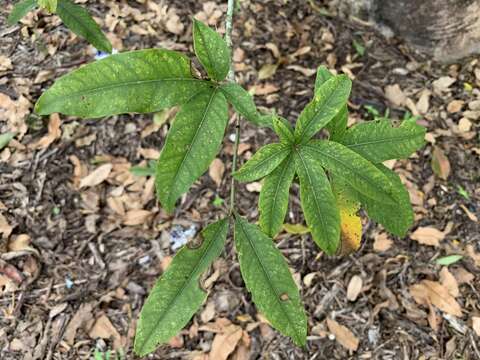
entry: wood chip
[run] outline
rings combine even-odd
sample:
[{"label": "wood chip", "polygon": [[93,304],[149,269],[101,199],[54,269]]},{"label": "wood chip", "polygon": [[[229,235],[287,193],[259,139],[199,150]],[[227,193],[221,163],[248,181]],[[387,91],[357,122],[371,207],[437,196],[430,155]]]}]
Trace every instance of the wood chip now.
[{"label": "wood chip", "polygon": [[476,334],[476,335],[480,337],[480,317],[477,317],[473,316],[472,319],[472,327]]}]

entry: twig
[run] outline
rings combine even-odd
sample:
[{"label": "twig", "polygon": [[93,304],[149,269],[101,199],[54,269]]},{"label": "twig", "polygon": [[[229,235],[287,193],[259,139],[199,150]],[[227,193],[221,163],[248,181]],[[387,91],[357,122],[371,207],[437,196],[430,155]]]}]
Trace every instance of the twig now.
[{"label": "twig", "polygon": [[[235,141],[234,143],[233,154],[231,176],[230,200],[229,203],[229,217],[233,214],[235,202],[235,179],[233,178],[233,174],[236,170],[237,162],[237,156],[239,144],[240,132],[240,117],[237,115],[235,115]],[[228,4],[226,18],[225,28],[226,30],[225,35],[225,39],[228,47],[233,51],[232,41],[231,37],[233,25],[233,15],[235,0],[228,0]],[[228,75],[228,81],[233,82],[235,81],[233,64],[232,62]]]}]

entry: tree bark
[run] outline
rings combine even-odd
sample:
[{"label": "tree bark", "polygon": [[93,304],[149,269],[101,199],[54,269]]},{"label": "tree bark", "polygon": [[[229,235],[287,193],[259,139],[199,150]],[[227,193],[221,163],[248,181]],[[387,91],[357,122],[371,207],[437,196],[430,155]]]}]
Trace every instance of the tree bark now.
[{"label": "tree bark", "polygon": [[[480,0],[363,0],[363,13],[368,13],[370,19],[381,27],[388,27],[396,35],[426,54],[433,56],[436,60],[444,62],[451,62],[473,54],[480,53]],[[347,0],[355,2],[358,10],[359,0]]]}]

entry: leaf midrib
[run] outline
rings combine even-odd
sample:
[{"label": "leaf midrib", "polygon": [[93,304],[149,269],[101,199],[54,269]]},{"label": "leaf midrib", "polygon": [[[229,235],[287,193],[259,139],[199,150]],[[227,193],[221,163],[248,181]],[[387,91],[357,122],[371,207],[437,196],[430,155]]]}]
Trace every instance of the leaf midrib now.
[{"label": "leaf midrib", "polygon": [[[69,8],[68,10],[68,5],[77,6],[79,6],[74,3],[68,4],[66,7],[65,4],[68,1],[61,0],[57,3],[57,7],[59,7],[63,9],[67,14],[68,15],[73,18],[82,29],[90,36],[91,36],[97,40],[104,40],[103,36],[99,37],[92,31],[79,20],[80,17],[77,17],[75,13],[70,12]],[[96,22],[95,22],[92,17],[92,21],[96,24]],[[86,10],[82,8],[82,11],[83,9],[86,13]],[[88,12],[87,13],[89,16]]]},{"label": "leaf midrib", "polygon": [[[213,246],[216,242],[219,234],[222,230],[224,226],[220,226],[218,230],[215,234],[200,258],[193,268],[188,277],[184,282],[181,288],[178,289],[174,296],[168,304],[166,310],[162,314],[160,318],[155,322],[155,326],[152,328],[156,329],[161,322],[171,310],[172,306],[177,298],[182,295],[183,292],[187,287],[194,279],[193,275],[197,272],[207,255],[210,251]],[[145,341],[143,343],[142,347],[149,343],[150,340],[153,335],[154,331],[152,330],[147,336]]]},{"label": "leaf midrib", "polygon": [[410,140],[414,140],[414,138],[419,136],[422,134],[416,134],[412,135],[408,135],[386,138],[379,139],[375,140],[360,142],[356,142],[352,144],[349,144],[345,142],[344,145],[350,148],[355,148],[369,145],[376,144],[386,143],[394,141]]},{"label": "leaf midrib", "polygon": [[247,232],[244,227],[243,223],[237,220],[237,222],[240,226],[241,230],[246,238],[256,257],[267,279],[269,285],[272,291],[274,292],[276,301],[279,305],[297,337],[297,340],[301,339],[301,334],[298,333],[295,324],[290,316],[288,311],[284,308],[283,304],[280,299],[281,294],[273,284],[272,278],[263,263],[255,246],[254,247],[255,242],[250,239]]},{"label": "leaf midrib", "polygon": [[301,161],[308,179],[309,185],[312,191],[310,192],[313,194],[316,208],[319,215],[320,220],[322,224],[322,229],[327,229],[325,220],[322,214],[323,214],[319,206],[319,204],[317,196],[316,191],[313,190],[314,188],[312,180],[309,171],[308,167],[307,167],[303,158],[301,155],[300,151],[296,151]]},{"label": "leaf midrib", "polygon": [[285,161],[285,165],[283,168],[278,181],[277,184],[271,205],[270,211],[270,216],[268,217],[269,221],[269,233],[273,236],[272,230],[273,222],[273,216],[271,216],[271,214],[273,214],[275,206],[277,200],[278,192],[280,188],[280,185],[290,165],[291,159],[291,154],[289,154],[287,158],[283,161]]},{"label": "leaf midrib", "polygon": [[[318,110],[319,111],[315,111],[313,116],[312,116],[308,122],[304,127],[300,135],[299,136],[298,140],[302,140],[305,141],[309,139],[303,139],[305,133],[311,126],[317,116],[325,106],[325,104],[329,103],[332,98],[334,95],[335,91],[331,91],[328,95],[324,103]],[[330,118],[331,121],[335,115]],[[322,128],[326,125],[325,123]],[[337,83],[338,85],[338,80]]]},{"label": "leaf midrib", "polygon": [[[207,117],[207,113],[208,113],[212,102],[218,91],[218,86],[212,92],[207,105],[203,114],[200,122],[197,128],[190,144],[182,159],[182,160],[177,168],[175,175],[171,183],[172,185],[176,184],[179,174],[181,171],[188,156],[197,142],[197,138],[201,128],[202,129]],[[171,191],[168,200],[169,204],[172,200],[172,196],[176,197]]]},{"label": "leaf midrib", "polygon": [[[378,184],[371,181],[361,173],[360,173],[346,163],[334,156],[320,150],[314,146],[310,145],[305,145],[305,147],[309,148],[309,149],[333,160],[339,163],[343,166],[348,169],[353,173],[364,181],[368,183],[372,188],[378,187]],[[395,202],[395,200],[389,192],[386,192],[383,188],[382,191],[387,197]],[[381,173],[384,178],[389,182],[388,178],[382,173]],[[363,194],[366,196],[371,197],[365,194]],[[363,192],[359,190],[358,190],[356,191]]]}]

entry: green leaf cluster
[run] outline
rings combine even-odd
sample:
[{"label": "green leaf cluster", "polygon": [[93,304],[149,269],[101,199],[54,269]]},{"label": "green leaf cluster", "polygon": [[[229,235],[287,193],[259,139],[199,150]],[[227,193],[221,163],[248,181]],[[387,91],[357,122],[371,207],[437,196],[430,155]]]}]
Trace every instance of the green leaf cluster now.
[{"label": "green leaf cluster", "polygon": [[65,25],[77,35],[85,39],[99,50],[109,53],[112,53],[112,46],[110,42],[103,33],[98,25],[88,12],[87,10],[70,0],[19,0],[15,5],[8,18],[8,22],[11,26],[16,23],[29,12],[37,7],[42,8],[53,14],[56,13],[61,19]]},{"label": "green leaf cluster", "polygon": [[[381,163],[387,160],[405,158],[423,145],[425,129],[415,123],[414,119],[405,121],[396,128],[387,120],[369,122],[347,127],[348,118],[347,101],[351,88],[351,81],[344,75],[333,76],[325,67],[319,67],[317,74],[314,97],[301,113],[293,130],[285,119],[278,118],[273,121],[274,129],[281,142],[264,146],[233,175],[240,181],[253,181],[264,178],[259,200],[260,226],[263,232],[273,237],[281,230],[288,206],[288,191],[297,174],[300,185],[300,199],[306,222],[310,229],[313,239],[322,250],[331,255],[336,253],[339,247],[341,231],[341,222],[337,199],[340,195],[345,202],[362,204],[370,217],[380,223],[389,231],[400,236],[404,235],[413,222],[413,213],[408,194],[399,177]],[[324,128],[329,132],[329,140],[318,140],[313,137]]]},{"label": "green leaf cluster", "polygon": [[[342,228],[342,217],[356,212],[361,204],[370,216],[395,234],[403,235],[414,219],[407,193],[398,176],[381,163],[386,160],[407,157],[422,145],[425,131],[411,119],[394,128],[386,119],[347,127],[348,114],[347,101],[353,84],[345,75],[334,76],[324,67],[318,68],[314,97],[301,113],[294,128],[284,117],[259,114],[251,95],[239,85],[225,80],[231,68],[230,50],[221,36],[201,22],[194,20],[193,31],[195,53],[206,74],[202,79],[192,74],[190,59],[177,52],[161,49],[149,49],[116,54],[87,65],[60,78],[38,100],[34,110],[41,115],[55,113],[92,118],[128,113],[153,113],[175,106],[180,107],[169,130],[159,158],[147,168],[131,169],[138,175],[154,175],[158,200],[169,213],[173,212],[177,201],[207,169],[219,151],[228,121],[228,104],[232,105],[235,111],[254,124],[271,128],[279,136],[279,143],[264,145],[233,176],[240,181],[254,181],[264,178],[259,200],[260,217],[259,226],[249,223],[237,214],[208,225],[197,238],[179,251],[166,271],[155,284],[140,314],[134,348],[137,354],[146,355],[178,333],[205,301],[208,290],[203,288],[203,277],[212,263],[222,253],[229,230],[230,222],[234,223],[234,239],[242,276],[255,304],[272,325],[300,346],[306,344],[307,321],[298,290],[286,261],[272,239],[282,228],[289,201],[289,189],[297,176],[299,182],[302,209],[314,241],[329,255],[338,252]],[[87,23],[86,16],[64,0],[57,0],[56,12],[76,25],[71,26],[88,39],[96,36],[91,27],[78,25]],[[16,17],[25,12],[31,2],[24,1],[15,6]],[[325,128],[329,134],[328,140],[319,140],[316,135]],[[353,235],[359,233],[360,221],[356,219]],[[347,203],[347,211],[338,207]]]}]

